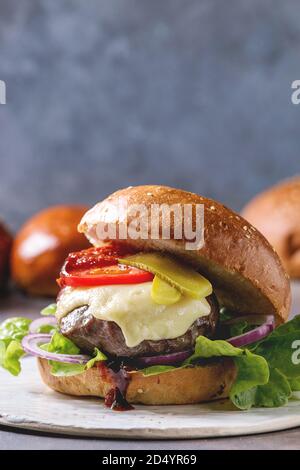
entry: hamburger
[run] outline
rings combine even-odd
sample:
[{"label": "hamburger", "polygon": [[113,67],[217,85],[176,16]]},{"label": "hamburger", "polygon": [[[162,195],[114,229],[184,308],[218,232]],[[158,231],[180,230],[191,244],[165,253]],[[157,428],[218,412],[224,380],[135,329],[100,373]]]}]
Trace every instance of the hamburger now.
[{"label": "hamburger", "polygon": [[[274,249],[258,231],[241,217],[218,202],[189,192],[162,186],[138,186],[118,191],[96,205],[84,215],[78,227],[79,232],[84,233],[94,247],[69,254],[62,268],[58,282],[60,289],[56,302],[43,310],[41,318],[30,323],[27,319],[12,319],[0,326],[0,339],[4,343],[1,364],[16,376],[20,371],[20,359],[25,352],[36,357],[43,382],[55,391],[74,396],[95,396],[104,398],[106,405],[116,410],[129,410],[134,404],[157,405],[181,405],[228,398],[241,410],[255,406],[278,406],[286,404],[293,391],[300,389],[300,316],[287,322],[290,309],[290,285],[288,277]],[[198,207],[202,209],[202,225],[198,225]],[[175,214],[177,207],[192,209],[185,212]],[[140,215],[151,214],[151,225]],[[173,209],[166,217],[165,207]],[[191,232],[184,230],[188,224]]]}]

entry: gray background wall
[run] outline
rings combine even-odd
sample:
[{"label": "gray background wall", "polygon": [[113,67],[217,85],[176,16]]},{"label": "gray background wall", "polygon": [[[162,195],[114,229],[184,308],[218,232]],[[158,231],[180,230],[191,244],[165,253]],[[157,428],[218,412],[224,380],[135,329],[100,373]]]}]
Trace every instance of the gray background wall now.
[{"label": "gray background wall", "polygon": [[159,183],[177,186],[219,199],[238,210],[255,193],[282,178],[299,172],[300,108],[291,104],[291,81],[300,78],[300,3],[294,0],[90,0],[0,0],[0,78],[7,83],[7,104],[0,107],[0,212],[14,229],[31,214],[44,206],[64,202],[80,202],[91,204],[117,188],[132,184]]}]

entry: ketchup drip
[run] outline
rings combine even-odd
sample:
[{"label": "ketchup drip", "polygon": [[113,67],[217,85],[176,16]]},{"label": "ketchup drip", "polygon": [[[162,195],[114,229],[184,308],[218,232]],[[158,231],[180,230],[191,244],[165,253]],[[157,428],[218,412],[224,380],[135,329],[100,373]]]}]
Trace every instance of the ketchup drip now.
[{"label": "ketchup drip", "polygon": [[106,407],[110,408],[115,411],[128,411],[134,409],[134,407],[128,403],[124,396],[118,387],[112,389],[106,394],[104,403]]},{"label": "ketchup drip", "polygon": [[107,407],[115,411],[125,411],[132,410],[133,406],[128,403],[126,399],[126,393],[130,380],[131,380],[130,375],[128,372],[128,368],[121,363],[117,361],[113,361],[106,364],[99,362],[99,371],[102,379],[110,383],[111,387],[107,393],[104,402]]}]

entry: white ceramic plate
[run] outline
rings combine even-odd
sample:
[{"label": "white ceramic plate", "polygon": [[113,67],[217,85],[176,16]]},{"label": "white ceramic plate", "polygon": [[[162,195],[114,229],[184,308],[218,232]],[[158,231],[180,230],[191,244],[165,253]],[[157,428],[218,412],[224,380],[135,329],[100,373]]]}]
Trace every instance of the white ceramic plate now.
[{"label": "white ceramic plate", "polygon": [[51,391],[41,382],[34,358],[24,358],[22,374],[16,378],[0,369],[0,424],[27,429],[72,435],[144,439],[195,438],[252,434],[292,428],[300,425],[300,401],[293,398],[286,407],[269,409],[256,409],[244,412],[234,410],[228,401],[197,405],[177,406],[156,406],[152,407],[136,406],[134,410],[126,412],[114,412],[104,407],[102,400],[90,398],[74,398]]}]

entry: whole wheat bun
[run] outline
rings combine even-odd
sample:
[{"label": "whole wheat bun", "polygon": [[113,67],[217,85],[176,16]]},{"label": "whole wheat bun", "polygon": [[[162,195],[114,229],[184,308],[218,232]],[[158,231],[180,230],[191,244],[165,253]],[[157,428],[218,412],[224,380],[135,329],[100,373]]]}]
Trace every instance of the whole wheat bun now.
[{"label": "whole wheat bun", "polygon": [[11,266],[12,277],[16,284],[28,293],[33,295],[54,296],[58,293],[58,287],[56,281],[63,263],[67,255],[72,251],[77,251],[86,248],[90,245],[86,239],[77,231],[77,226],[86,209],[84,206],[68,206],[62,205],[48,208],[36,214],[25,223],[17,234],[12,247]]},{"label": "whole wheat bun", "polygon": [[[204,245],[201,249],[191,251],[186,249],[186,239],[174,240],[174,228],[171,217],[171,240],[153,240],[149,231],[148,239],[131,239],[129,233],[127,239],[117,241],[131,245],[138,249],[148,251],[166,251],[191,264],[211,281],[219,302],[223,306],[233,310],[237,315],[248,314],[274,314],[278,323],[284,322],[288,318],[291,300],[289,279],[278,256],[264,236],[243,218],[218,202],[199,195],[181,190],[163,186],[139,186],[123,189],[114,193],[103,201],[97,204],[84,215],[78,228],[95,245],[99,245],[104,241],[97,238],[96,228],[98,223],[114,224],[118,225],[127,216],[129,226],[134,217],[119,210],[111,210],[115,207],[119,209],[120,200],[126,200],[127,208],[134,204],[144,204],[149,211],[152,204],[204,204]],[[195,229],[195,211],[193,211],[193,226]],[[159,220],[160,227],[162,222],[160,213]]]},{"label": "whole wheat bun", "polygon": [[[229,358],[224,358],[216,363],[204,366],[180,369],[157,375],[149,376],[144,376],[139,372],[130,372],[130,379],[125,397],[129,403],[151,405],[171,405],[190,404],[214,400],[227,397],[231,387],[235,380],[237,372],[233,361]],[[109,392],[113,385],[106,376],[104,377],[96,365],[81,374],[68,377],[56,377],[50,374],[50,367],[47,360],[38,358],[38,363],[40,374],[44,383],[52,389],[65,394],[77,396],[89,396],[104,397]]]},{"label": "whole wheat bun", "polygon": [[276,250],[290,276],[294,278],[300,278],[300,176],[281,182],[258,195],[247,204],[242,213],[244,217],[260,230]]}]

